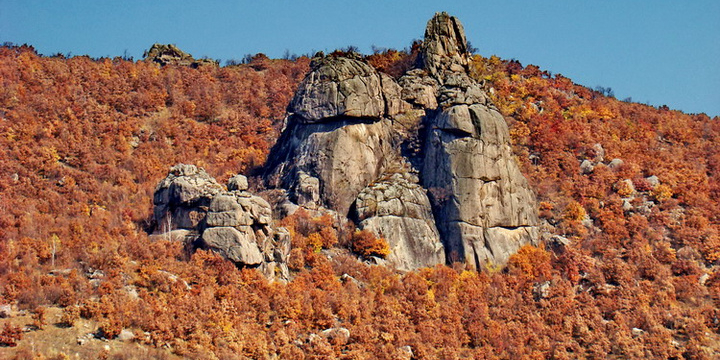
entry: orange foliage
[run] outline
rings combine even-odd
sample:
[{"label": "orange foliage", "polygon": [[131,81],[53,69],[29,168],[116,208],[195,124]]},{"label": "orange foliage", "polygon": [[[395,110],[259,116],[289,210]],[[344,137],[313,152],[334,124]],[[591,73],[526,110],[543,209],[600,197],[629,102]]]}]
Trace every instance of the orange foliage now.
[{"label": "orange foliage", "polygon": [[[213,253],[200,250],[189,256],[180,243],[149,240],[143,230],[151,213],[153,188],[173,163],[195,163],[222,180],[239,171],[246,172],[262,164],[281,127],[286,106],[309,64],[305,57],[293,62],[257,56],[250,64],[230,67],[203,66],[197,69],[109,59],[39,57],[31,48],[1,47],[0,52],[0,296],[3,303],[16,303],[22,310],[54,305],[65,307],[61,321],[69,326],[80,316],[96,320],[110,338],[126,327],[149,333],[136,341],[191,358],[325,358],[396,359],[410,346],[415,359],[470,358],[712,358],[718,351],[720,292],[718,228],[720,152],[720,122],[703,115],[693,115],[607,98],[566,78],[495,57],[474,57],[471,74],[493,90],[491,97],[510,125],[515,154],[539,201],[542,219],[559,235],[571,235],[569,245],[553,245],[551,250],[527,245],[511,258],[508,270],[491,273],[460,272],[444,266],[399,275],[382,266],[368,266],[334,246],[347,244],[363,255],[388,255],[387,242],[353,229],[330,216],[315,218],[302,210],[279,223],[290,230],[293,248],[288,262],[295,279],[287,283],[269,283],[254,269],[240,269]],[[406,68],[413,55],[389,51],[370,57],[367,62],[388,72]],[[351,332],[348,341],[323,337],[322,330],[339,326]],[[6,323],[0,342],[12,346],[23,333]],[[623,200],[612,186],[629,179],[636,190]],[[593,172],[583,174],[578,166],[585,159],[596,162]],[[610,169],[608,162],[620,157],[625,165]],[[658,186],[645,179],[653,174],[660,178]],[[596,143],[605,151],[601,160]]]},{"label": "orange foliage", "polygon": [[390,253],[389,245],[385,239],[378,237],[366,230],[360,230],[353,233],[352,244],[352,249],[354,252],[363,256],[375,256],[384,258],[386,256]]}]

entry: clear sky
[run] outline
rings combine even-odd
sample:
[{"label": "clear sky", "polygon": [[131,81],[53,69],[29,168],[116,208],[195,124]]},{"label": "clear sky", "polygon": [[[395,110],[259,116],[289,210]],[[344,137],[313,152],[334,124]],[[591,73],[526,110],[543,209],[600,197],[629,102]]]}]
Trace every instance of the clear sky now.
[{"label": "clear sky", "polygon": [[372,45],[400,49],[407,47],[413,39],[422,39],[427,20],[437,11],[446,11],[460,19],[473,46],[484,56],[495,54],[506,59],[516,58],[524,65],[534,64],[545,70],[562,74],[585,86],[611,87],[619,100],[629,97],[638,102],[661,105],[691,113],[703,112],[711,116],[720,115],[720,0],[679,1],[675,0],[545,0],[462,1],[282,0],[229,1],[139,0],[112,1],[106,0],[0,0],[0,42],[28,43],[45,55],[58,53],[96,57],[130,55],[137,59],[154,43],[173,43],[196,57],[206,56],[223,61],[261,52],[271,57],[282,57],[286,50],[296,54],[312,53],[317,50],[329,51],[350,45],[357,46],[362,52],[369,53]]}]

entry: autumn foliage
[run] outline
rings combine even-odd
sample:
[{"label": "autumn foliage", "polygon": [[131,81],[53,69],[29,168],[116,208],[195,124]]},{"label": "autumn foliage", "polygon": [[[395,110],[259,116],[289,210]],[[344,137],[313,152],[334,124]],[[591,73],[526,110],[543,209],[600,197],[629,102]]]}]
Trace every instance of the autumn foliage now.
[{"label": "autumn foliage", "polygon": [[[278,223],[290,230],[293,247],[289,261],[295,279],[287,283],[269,282],[254,269],[237,267],[213,253],[200,250],[190,255],[180,243],[148,239],[154,187],[177,162],[198,164],[221,181],[238,172],[249,174],[263,163],[280,130],[286,106],[309,64],[307,57],[292,61],[256,56],[250,64],[229,67],[205,66],[194,68],[110,59],[43,57],[27,47],[1,47],[0,52],[0,301],[30,311],[50,306],[63,307],[62,326],[73,326],[81,317],[98,321],[98,332],[112,339],[125,327],[143,335],[134,341],[189,358],[318,359],[399,359],[410,349],[415,359],[718,358],[720,347],[719,195],[720,153],[720,119],[616,100],[530,65],[476,56],[470,68],[509,123],[515,154],[539,201],[539,211],[547,235],[540,247],[523,246],[505,269],[479,273],[443,266],[406,273],[364,263],[357,255],[387,255],[387,244],[330,216],[315,216],[300,211]],[[369,63],[391,72],[408,67],[413,54],[387,51],[370,58]],[[22,347],[21,332],[3,319],[0,343]],[[350,335],[345,341],[323,335],[323,329],[346,328]],[[580,170],[581,160],[593,161],[593,171]]]}]

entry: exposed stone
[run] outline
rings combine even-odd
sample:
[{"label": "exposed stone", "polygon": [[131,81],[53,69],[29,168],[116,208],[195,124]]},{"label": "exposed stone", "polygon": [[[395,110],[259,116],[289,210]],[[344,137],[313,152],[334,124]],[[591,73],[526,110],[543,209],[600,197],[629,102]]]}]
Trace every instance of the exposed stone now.
[{"label": "exposed stone", "polygon": [[[248,188],[246,176],[236,175],[228,181],[228,191],[224,191],[216,181],[201,169],[191,165],[180,164],[172,167],[169,175],[158,185],[155,195],[155,214],[172,226],[160,227],[152,239],[160,239],[177,240],[212,250],[239,265],[246,266],[259,266],[270,279],[289,279],[289,272],[286,263],[290,248],[289,234],[285,228],[272,229],[271,225],[272,219],[272,211],[269,202],[244,190]],[[167,231],[176,227],[183,229]]]},{"label": "exposed stone", "polygon": [[454,17],[443,12],[437,14],[428,22],[425,33],[425,37],[422,48],[422,58],[425,69],[437,80],[442,84],[445,82],[446,72],[460,72],[466,69],[468,62],[467,42],[462,24]]},{"label": "exposed stone", "polygon": [[213,197],[224,189],[217,182],[202,169],[198,169],[195,165],[178,164],[172,167],[167,177],[161,181],[155,189],[154,198],[154,218],[157,224],[156,231],[162,233],[177,229],[196,229],[205,216],[206,209]]},{"label": "exposed stone", "polygon": [[313,60],[312,69],[301,83],[288,109],[292,113],[299,115],[305,123],[323,122],[338,116],[345,116],[359,118],[371,118],[380,119],[385,113],[385,103],[381,86],[381,78],[378,72],[369,65],[358,60],[343,57],[329,56]]},{"label": "exposed stone", "polygon": [[12,309],[11,305],[7,304],[4,304],[0,305],[0,318],[8,318],[12,316]]},{"label": "exposed stone", "polygon": [[533,287],[533,291],[535,300],[538,301],[541,299],[544,299],[548,297],[550,293],[550,288],[551,282],[549,281],[543,281],[545,282],[536,283]]},{"label": "exposed stone", "polygon": [[184,243],[189,243],[193,241],[197,238],[199,234],[195,230],[181,229],[177,229],[171,231],[150,235],[150,240],[162,240],[179,242]]},{"label": "exposed stone", "polygon": [[660,183],[659,178],[655,175],[651,175],[653,176],[646,177],[645,179],[649,185],[653,188],[657,187]]},{"label": "exposed stone", "polygon": [[602,163],[600,162],[604,161],[605,151],[601,144],[597,143],[593,145],[593,151],[595,152],[595,156],[593,160],[595,164]]},{"label": "exposed stone", "polygon": [[624,164],[624,161],[618,158],[614,158],[607,165],[610,169],[615,170],[617,169]]},{"label": "exposed stone", "polygon": [[592,162],[586,159],[582,161],[580,165],[580,170],[582,174],[589,174],[593,172],[594,170],[594,166]]},{"label": "exposed stone", "polygon": [[189,54],[181,50],[173,44],[156,44],[151,45],[151,48],[144,53],[144,60],[154,62],[162,66],[171,65],[198,67],[202,65],[219,65],[216,61],[209,59],[195,59]]},{"label": "exposed stone", "polygon": [[397,349],[397,359],[400,360],[409,360],[413,359],[414,355],[413,351],[411,346],[402,346]]},{"label": "exposed stone", "polygon": [[437,94],[439,83],[433,78],[427,75],[427,73],[422,69],[415,69],[409,71],[399,79],[399,84],[402,88],[401,95],[403,100],[416,105],[422,108],[429,109],[433,109],[437,108]]},{"label": "exposed stone", "polygon": [[[361,227],[387,239],[391,247],[387,262],[401,269],[414,269],[442,262],[443,246],[447,253],[445,261],[463,261],[473,268],[502,265],[525,243],[535,243],[538,237],[538,220],[535,199],[512,154],[508,128],[504,118],[493,106],[479,83],[470,77],[467,70],[469,58],[464,31],[458,19],[439,12],[428,24],[420,58],[422,68],[409,71],[396,82],[389,76],[381,74],[355,56],[332,56],[316,58],[288,108],[287,125],[269,157],[265,176],[269,186],[287,189],[288,201],[312,210],[328,208],[344,216],[349,214]],[[422,181],[411,179],[413,167],[419,170]]]},{"label": "exposed stone", "polygon": [[[305,124],[298,122],[291,123],[281,136],[271,153],[268,169],[272,169],[267,177],[277,181],[270,181],[271,186],[281,186],[289,190],[291,200],[307,203],[317,202],[346,216],[350,206],[362,189],[379,177],[396,151],[392,147],[392,128],[389,119],[366,124],[343,118],[330,123]],[[319,192],[319,196],[315,195],[316,188]]]},{"label": "exposed stone", "polygon": [[372,232],[377,236],[384,238],[388,241],[391,251],[386,260],[400,270],[412,270],[444,263],[444,250],[433,217],[430,203],[424,189],[417,184],[417,177],[407,173],[396,173],[387,176],[365,188],[359,195],[356,201],[356,217],[360,222],[358,227]]},{"label": "exposed stone", "polygon": [[[533,242],[537,235],[538,220],[534,196],[518,167],[511,150],[507,125],[502,115],[486,104],[487,98],[482,95],[476,82],[467,76],[467,48],[462,27],[456,19],[444,13],[438,13],[428,24],[422,55],[425,69],[442,84],[440,102],[444,109],[428,120],[430,129],[426,143],[422,182],[432,195],[438,227],[450,261],[462,261],[473,267],[480,269],[488,265],[504,265],[510,256],[525,243]],[[468,99],[468,94],[481,93]]]},{"label": "exposed stone", "polygon": [[249,227],[244,227],[242,232],[233,227],[213,227],[205,230],[202,235],[202,239],[205,245],[230,260],[241,264],[250,265],[258,265],[264,260],[258,247],[254,233]]},{"label": "exposed stone", "polygon": [[334,327],[336,328],[331,328],[321,331],[321,335],[329,340],[333,343],[340,345],[343,345],[347,343],[350,337],[350,332],[347,328],[341,327]]},{"label": "exposed stone", "polygon": [[229,179],[227,185],[227,189],[230,191],[243,191],[248,190],[248,182],[247,177],[239,174],[234,176]]},{"label": "exposed stone", "polygon": [[120,341],[130,341],[134,339],[135,337],[135,335],[131,330],[127,329],[123,329],[118,335],[116,339]]}]

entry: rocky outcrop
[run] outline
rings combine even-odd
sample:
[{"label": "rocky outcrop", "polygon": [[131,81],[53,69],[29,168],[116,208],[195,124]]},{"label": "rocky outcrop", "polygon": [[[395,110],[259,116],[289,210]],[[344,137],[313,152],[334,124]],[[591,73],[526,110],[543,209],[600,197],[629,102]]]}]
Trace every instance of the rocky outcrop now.
[{"label": "rocky outcrop", "polygon": [[[396,121],[400,114],[410,113],[413,107],[402,99],[402,88],[395,80],[356,58],[329,56],[313,60],[310,72],[301,84],[288,108],[287,126],[271,153],[266,177],[270,185],[287,189],[291,201],[311,209],[325,207],[343,215],[362,219],[358,225],[386,238],[390,243],[393,251],[388,260],[400,269],[412,269],[444,262],[442,248],[425,191],[417,183],[417,176],[412,184],[403,177],[384,177],[390,168],[399,168],[404,163],[398,145],[402,140],[398,126],[409,127],[420,117],[404,117],[405,122]],[[373,196],[381,196],[388,189],[408,189],[392,203],[381,202],[380,208],[365,207]],[[409,208],[414,203],[425,208],[412,212],[403,208],[391,213],[383,213],[397,201],[404,201]],[[352,213],[351,208],[362,209],[361,213]]]},{"label": "rocky outcrop", "polygon": [[290,201],[312,209],[326,207],[355,220],[360,228],[369,230],[388,240],[392,250],[387,260],[400,269],[413,269],[445,262],[461,261],[479,270],[489,264],[503,265],[519,247],[537,238],[537,216],[534,196],[513,158],[507,126],[503,117],[492,105],[479,83],[468,75],[469,55],[463,27],[457,19],[444,13],[438,13],[428,23],[420,57],[421,67],[409,71],[397,81],[387,75],[378,72],[355,55],[316,58],[288,108],[287,126],[268,158],[266,178],[270,185],[287,189]]},{"label": "rocky outcrop", "polygon": [[364,189],[359,195],[356,201],[356,212],[355,217],[359,223],[359,227],[372,232],[388,241],[391,252],[386,259],[400,270],[410,270],[442,263],[445,261],[443,247],[433,218],[431,205],[425,190],[419,185],[417,176],[405,172],[387,175]]},{"label": "rocky outcrop", "polygon": [[[357,226],[387,240],[391,251],[386,260],[398,269],[410,270],[442,263],[462,262],[475,269],[504,265],[521,246],[538,240],[538,220],[534,196],[513,157],[507,124],[486,95],[481,85],[469,76],[470,59],[462,26],[456,18],[440,12],[428,22],[418,68],[410,70],[398,80],[377,71],[356,54],[323,56],[313,59],[310,70],[288,107],[285,129],[268,157],[264,177],[270,187],[282,188],[282,205],[286,213],[300,206],[314,210],[329,211],[356,221]],[[160,231],[169,234],[166,238],[193,239],[196,245],[212,250],[241,266],[259,267],[268,277],[288,278],[287,261],[290,251],[290,238],[286,230],[272,227],[271,208],[267,201],[248,192],[248,180],[240,175],[231,178],[224,187],[202,170],[190,165],[176,165],[156,189],[154,217]],[[188,61],[188,55],[175,48],[154,47],[148,57],[162,64]]]},{"label": "rocky outcrop", "polygon": [[144,53],[144,59],[158,64],[162,66],[170,65],[174,65],[196,67],[194,68],[204,65],[217,65],[216,61],[208,59],[195,59],[189,54],[181,50],[176,46],[172,44],[156,44],[151,45],[151,48]]},{"label": "rocky outcrop", "polygon": [[501,114],[491,105],[477,82],[468,76],[466,42],[462,27],[456,19],[443,13],[435,16],[428,24],[422,56],[425,70],[441,84],[438,90],[438,109],[430,113],[426,122],[429,128],[426,141],[423,172],[423,185],[431,191],[438,227],[446,247],[448,262],[461,261],[479,270],[489,264],[504,264],[519,247],[537,238],[538,221],[535,198],[513,157],[507,124]]},{"label": "rocky outcrop", "polygon": [[230,178],[226,187],[220,185],[202,169],[192,165],[180,164],[172,167],[169,174],[156,188],[154,215],[158,226],[156,231],[161,234],[165,234],[168,240],[181,240],[191,242],[196,246],[214,251],[241,266],[259,267],[268,278],[289,279],[289,272],[286,264],[290,251],[290,234],[283,228],[273,228],[271,207],[267,201],[248,192],[248,182],[245,176],[237,175]]},{"label": "rocky outcrop", "polygon": [[159,231],[166,232],[178,229],[197,229],[207,213],[207,209],[213,197],[224,188],[202,169],[198,169],[195,165],[178,164],[172,167],[168,175],[156,187],[154,195],[154,217]]}]

